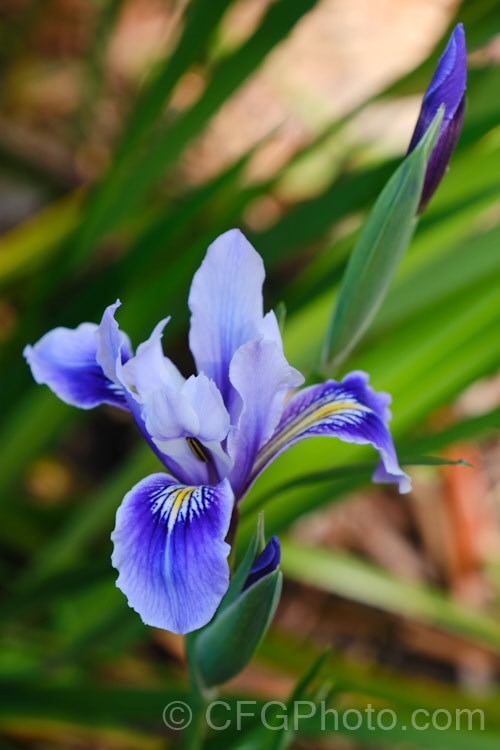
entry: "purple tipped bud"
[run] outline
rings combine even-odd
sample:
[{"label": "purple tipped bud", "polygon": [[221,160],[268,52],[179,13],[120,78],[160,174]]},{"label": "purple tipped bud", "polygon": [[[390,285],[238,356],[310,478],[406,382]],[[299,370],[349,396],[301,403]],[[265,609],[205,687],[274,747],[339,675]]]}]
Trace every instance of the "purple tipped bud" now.
[{"label": "purple tipped bud", "polygon": [[279,565],[281,556],[280,544],[277,536],[273,536],[268,543],[265,548],[255,561],[246,580],[243,590],[245,590],[265,576],[275,571]]},{"label": "purple tipped bud", "polygon": [[466,86],[466,51],[463,24],[458,24],[451,35],[444,52],[439,60],[435,73],[424,96],[418,120],[409,146],[408,154],[414,149],[430,125],[440,106],[444,105],[444,115],[428,164],[418,212],[423,211],[439,184],[445,172],[461,132],[463,118]]}]

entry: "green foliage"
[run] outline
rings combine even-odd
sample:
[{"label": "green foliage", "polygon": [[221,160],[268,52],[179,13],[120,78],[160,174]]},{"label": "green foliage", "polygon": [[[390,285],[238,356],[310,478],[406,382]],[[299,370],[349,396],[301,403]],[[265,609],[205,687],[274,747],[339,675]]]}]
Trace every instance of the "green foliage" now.
[{"label": "green foliage", "polygon": [[237,600],[222,609],[204,629],[196,639],[196,652],[199,669],[203,683],[209,687],[223,683],[235,676],[248,664],[261,640],[264,636],[272,620],[278,605],[282,583],[282,575],[278,570],[264,577],[242,592]]},{"label": "green foliage", "polygon": [[250,661],[271,623],[278,605],[282,586],[282,576],[279,570],[269,573],[246,589],[244,587],[253,564],[265,545],[263,513],[258,518],[256,530],[241,562],[231,579],[230,585],[213,620],[198,632],[191,635],[193,670],[199,675],[200,683],[205,687],[212,687],[223,683],[240,673]]},{"label": "green foliage", "polygon": [[386,295],[413,234],[415,219],[423,187],[428,161],[444,114],[440,110],[417,147],[401,164],[382,191],[375,204],[351,253],[336,300],[336,306],[327,330],[324,346],[323,361],[326,366],[337,367],[354,348],[372,320]]}]

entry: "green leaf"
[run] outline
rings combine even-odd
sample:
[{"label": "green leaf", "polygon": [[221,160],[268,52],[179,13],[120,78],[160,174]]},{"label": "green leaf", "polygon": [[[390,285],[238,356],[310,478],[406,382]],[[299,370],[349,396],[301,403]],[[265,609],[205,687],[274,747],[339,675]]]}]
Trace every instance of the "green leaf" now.
[{"label": "green leaf", "polygon": [[[492,229],[464,242],[454,242],[452,251],[436,258],[436,249],[429,240],[428,235],[424,233],[420,244],[430,244],[434,254],[423,267],[416,268],[391,291],[375,320],[373,328],[376,335],[396,322],[399,326],[402,321],[440,301],[470,286],[474,283],[489,278],[500,270],[500,254],[498,250],[500,239],[500,227],[496,226]],[[423,258],[419,246],[415,259]]]},{"label": "green leaf", "polygon": [[331,650],[327,648],[315,659],[304,675],[300,677],[298,681],[286,703],[286,710],[280,702],[275,707],[275,711],[266,712],[266,722],[272,728],[260,726],[255,733],[255,738],[260,740],[260,744],[255,746],[262,750],[283,750],[290,746],[297,732],[293,721],[283,725],[283,712],[291,718],[302,700],[309,705],[314,704],[317,708],[320,702],[325,696],[321,689],[314,692],[311,689],[312,684],[323,669]]},{"label": "green leaf", "polygon": [[305,698],[313,682],[321,672],[331,652],[331,648],[329,647],[322,651],[302,677],[299,680],[290,697],[291,702]]},{"label": "green leaf", "polygon": [[287,312],[285,303],[282,301],[280,301],[274,310],[278,324],[281,333],[282,335],[284,330],[286,319],[286,314]]},{"label": "green leaf", "polygon": [[331,550],[303,546],[286,539],[281,541],[282,553],[282,567],[285,574],[293,579],[354,600],[449,631],[471,640],[488,646],[496,652],[500,652],[500,624],[487,615],[464,606],[436,588],[397,578],[383,570],[379,569],[352,555]]},{"label": "green leaf", "polygon": [[232,603],[239,595],[244,585],[253,564],[259,553],[263,550],[265,542],[264,537],[264,517],[263,513],[259,513],[257,520],[257,527],[243,558],[232,578],[228,589],[220,605],[219,612],[220,612]]},{"label": "green leaf", "polygon": [[442,119],[442,110],[440,109],[417,147],[402,163],[380,194],[355,246],[342,280],[337,300],[324,343],[323,362],[333,367],[339,364],[353,348],[370,323],[381,304],[414,232],[415,218],[419,203],[428,160]]},{"label": "green leaf", "polygon": [[196,659],[198,670],[205,685],[209,687],[223,683],[238,674],[250,661],[258,645],[264,636],[272,620],[277,607],[281,591],[282,581],[282,574],[277,570],[263,578],[251,586],[228,607],[218,614],[212,622],[202,630],[196,640]]},{"label": "green leaf", "polygon": [[4,286],[7,282],[11,282],[23,274],[37,270],[41,264],[63,247],[64,242],[76,227],[81,218],[82,192],[76,192],[55,202],[34,216],[2,236],[0,240],[0,285]]},{"label": "green leaf", "polygon": [[186,23],[181,37],[172,55],[156,73],[149,84],[137,99],[133,112],[127,124],[116,156],[119,161],[134,149],[141,137],[159,116],[175,85],[186,71],[206,49],[219,22],[232,0],[212,0],[208,4],[203,0],[194,0],[186,6]]},{"label": "green leaf", "polygon": [[186,6],[187,18],[182,35],[171,57],[163,63],[138,97],[123,134],[115,156],[113,166],[97,190],[89,205],[89,212],[84,230],[86,234],[81,246],[83,252],[89,248],[97,235],[93,234],[101,222],[106,222],[115,192],[120,189],[130,158],[134,154],[141,139],[154,124],[159,117],[169,98],[176,83],[206,47],[213,31],[232,0],[213,0],[208,5],[202,0],[196,0]]},{"label": "green leaf", "polygon": [[159,464],[158,460],[147,445],[141,445],[129,454],[124,462],[108,479],[92,497],[92,502],[76,511],[58,532],[53,535],[44,548],[36,551],[33,556],[32,565],[26,573],[23,580],[28,587],[54,573],[62,570],[72,562],[81,558],[83,551],[90,541],[101,535],[109,538],[116,510],[127,491],[143,477],[157,469]]},{"label": "green leaf", "polygon": [[76,256],[85,255],[107,231],[116,227],[141,200],[152,186],[179,157],[190,140],[200,133],[219,108],[260,65],[273,47],[288,35],[298,20],[316,4],[317,0],[277,0],[269,9],[257,30],[234,54],[221,62],[204,92],[192,107],[180,116],[171,127],[164,129],[147,143],[147,148],[133,153],[116,179],[112,172],[109,179],[112,186],[106,194],[106,206],[99,202],[89,211],[80,235]]},{"label": "green leaf", "polygon": [[[355,479],[360,484],[369,480],[376,467],[376,463],[357,463],[331,469],[304,474],[274,487],[259,497],[259,505],[262,506],[267,501],[288,490],[301,486],[306,486],[317,483],[337,481],[343,479]],[[400,456],[400,462],[401,466],[437,466],[452,465],[471,466],[462,459],[453,460],[430,456],[410,457]]]},{"label": "green leaf", "polygon": [[429,434],[423,435],[408,442],[408,449],[415,452],[436,450],[465,440],[478,439],[484,435],[497,435],[500,431],[500,406],[487,413],[465,419],[460,421],[444,430]]}]

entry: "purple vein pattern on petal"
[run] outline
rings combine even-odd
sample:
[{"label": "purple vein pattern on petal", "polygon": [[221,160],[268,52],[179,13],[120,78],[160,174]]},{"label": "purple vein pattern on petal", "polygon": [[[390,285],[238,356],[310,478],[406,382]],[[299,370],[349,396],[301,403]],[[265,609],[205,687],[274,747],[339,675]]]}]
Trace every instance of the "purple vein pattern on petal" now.
[{"label": "purple vein pattern on petal", "polygon": [[390,416],[388,408],[390,401],[388,394],[375,392],[368,384],[368,377],[364,372],[355,371],[346,376],[341,383],[332,380],[304,389],[291,397],[285,406],[279,426],[273,436],[258,454],[250,481],[254,480],[269,463],[294,444],[306,438],[316,436],[334,436],[347,443],[370,444],[378,451],[381,460],[373,476],[374,481],[397,483],[400,492],[405,493],[411,490],[410,478],[400,469],[391,435],[386,424]]},{"label": "purple vein pattern on petal", "polygon": [[211,244],[203,261],[193,279],[189,296],[189,305],[191,316],[189,343],[198,371],[203,371],[214,380],[228,407],[232,396],[232,390],[229,378],[229,367],[233,355],[239,347],[258,336],[263,316],[263,304],[262,289],[265,273],[262,259],[238,229],[232,229],[220,236]]},{"label": "purple vein pattern on petal", "polygon": [[228,439],[228,452],[234,463],[230,478],[236,497],[240,498],[246,478],[249,476],[259,449],[268,441],[278,424],[283,410],[284,399],[289,390],[300,385],[304,382],[303,376],[287,362],[281,349],[276,342],[260,338],[250,342],[239,348],[233,358],[230,368],[230,380],[243,401],[243,406],[239,421],[238,428],[230,433]]},{"label": "purple vein pattern on petal", "polygon": [[84,323],[74,329],[59,327],[47,333],[33,346],[25,346],[24,355],[32,371],[33,376],[37,383],[48,385],[55,394],[66,403],[84,409],[90,409],[105,403],[124,409],[128,408],[122,388],[116,376],[116,366],[112,365],[118,356],[124,362],[132,355],[128,338],[125,334],[110,330],[110,321],[119,302],[106,309],[100,325]]},{"label": "purple vein pattern on petal", "polygon": [[116,584],[127,597],[129,605],[138,612],[146,624],[183,634],[200,628],[212,618],[228,586],[229,570],[227,559],[230,547],[224,540],[228,530],[233,504],[233,495],[227,479],[215,486],[185,486],[177,484],[168,474],[152,474],[140,482],[127,494],[117,512],[116,525],[111,537],[114,545],[112,564],[120,572]]}]

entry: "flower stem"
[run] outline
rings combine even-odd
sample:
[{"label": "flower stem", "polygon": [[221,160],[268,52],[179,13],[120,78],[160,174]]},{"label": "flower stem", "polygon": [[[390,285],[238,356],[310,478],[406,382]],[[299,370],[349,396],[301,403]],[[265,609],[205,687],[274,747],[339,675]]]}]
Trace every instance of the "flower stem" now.
[{"label": "flower stem", "polygon": [[229,529],[226,538],[226,542],[230,545],[231,549],[228,558],[228,563],[231,574],[232,575],[233,570],[235,561],[236,545],[235,543],[240,514],[238,505],[235,505],[231,518]]},{"label": "flower stem", "polygon": [[206,724],[205,710],[208,702],[196,667],[195,652],[194,654],[196,638],[195,634],[188,634],[185,638],[186,659],[190,678],[190,695],[189,704],[192,711],[192,719],[190,723],[186,728],[182,746],[184,750],[199,750],[203,747]]}]

